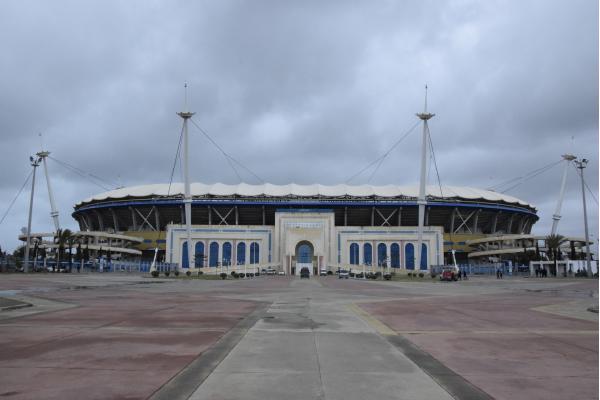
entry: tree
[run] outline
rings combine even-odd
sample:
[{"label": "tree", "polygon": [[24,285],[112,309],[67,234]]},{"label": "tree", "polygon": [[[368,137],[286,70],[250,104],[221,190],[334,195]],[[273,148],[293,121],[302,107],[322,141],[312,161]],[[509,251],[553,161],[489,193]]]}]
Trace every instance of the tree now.
[{"label": "tree", "polygon": [[566,241],[566,238],[561,235],[557,234],[553,234],[546,236],[545,241],[546,247],[548,251],[552,256],[554,263],[554,274],[556,275],[558,271],[557,268],[557,259],[559,256],[560,249],[560,245]]},{"label": "tree", "polygon": [[55,244],[57,241],[58,247],[57,261],[56,264],[60,270],[60,261],[64,258],[65,250],[65,244],[69,244],[69,257],[70,255],[70,250],[72,246],[72,241],[71,237],[73,236],[71,231],[68,229],[59,229],[56,233],[55,240]]}]

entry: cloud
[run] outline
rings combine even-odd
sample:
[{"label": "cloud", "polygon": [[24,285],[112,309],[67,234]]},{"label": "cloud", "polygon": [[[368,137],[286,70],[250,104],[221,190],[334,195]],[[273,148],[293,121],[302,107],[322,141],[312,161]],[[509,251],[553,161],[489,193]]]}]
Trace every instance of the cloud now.
[{"label": "cloud", "polygon": [[[44,147],[53,153],[49,165],[63,224],[76,225],[69,216],[75,203],[104,189],[108,182],[90,182],[89,172],[114,184],[132,185],[169,181],[182,124],[176,113],[184,107],[183,82],[188,82],[188,104],[196,113],[194,120],[225,150],[265,180],[274,183],[342,183],[385,152],[418,120],[413,114],[423,109],[424,84],[429,84],[429,109],[437,114],[429,124],[442,183],[486,188],[559,160],[566,151],[591,160],[585,172],[588,184],[598,198],[598,3],[586,1],[533,1],[518,4],[506,1],[396,2],[296,2],[264,1],[176,2],[60,1],[51,3],[31,1],[5,1],[0,4],[0,145],[0,213],[5,210],[30,171],[28,157],[42,147],[38,133],[42,131]],[[370,168],[352,183],[414,184],[418,181],[419,127],[391,152],[374,175]],[[222,155],[194,126],[190,127],[191,178],[198,181],[235,183],[240,180]],[[557,199],[561,170],[559,165],[508,192],[538,206],[540,219],[533,231],[547,233]],[[567,233],[582,234],[581,195],[574,169],[566,194],[561,225]],[[18,229],[26,223],[27,189],[0,228],[0,247],[15,248]],[[33,229],[50,230],[52,226],[43,175],[39,173]],[[591,231],[598,232],[598,206],[589,195]],[[237,169],[244,182],[257,182],[250,173]],[[82,177],[65,167],[64,163],[86,170]],[[175,168],[174,180],[181,180],[180,168]]]}]

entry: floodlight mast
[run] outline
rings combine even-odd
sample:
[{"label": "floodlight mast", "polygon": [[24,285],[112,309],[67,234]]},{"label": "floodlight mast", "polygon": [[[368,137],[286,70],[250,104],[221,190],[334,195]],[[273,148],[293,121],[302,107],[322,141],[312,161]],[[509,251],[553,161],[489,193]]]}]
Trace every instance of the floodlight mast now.
[{"label": "floodlight mast", "polygon": [[552,217],[553,221],[551,232],[552,235],[556,234],[558,224],[561,217],[561,210],[565,192],[568,169],[571,162],[577,158],[571,154],[565,154],[561,157],[566,161],[565,163],[562,177],[561,188],[559,193],[559,197],[555,212]]},{"label": "floodlight mast", "polygon": [[425,99],[424,112],[415,115],[423,121],[421,159],[420,180],[419,193],[417,201],[418,207],[418,237],[416,253],[417,253],[415,269],[420,269],[421,267],[423,232],[424,224],[425,208],[427,203],[426,198],[426,185],[427,165],[428,131],[428,120],[436,115],[427,112],[427,86],[425,86]]},{"label": "floodlight mast", "polygon": [[[188,267],[193,268],[193,258],[191,240],[191,207],[192,199],[190,187],[189,167],[188,130],[188,120],[196,113],[188,111],[187,106],[187,82],[185,85],[186,92],[185,111],[177,113],[183,120],[183,153],[184,175],[184,203],[186,227],[187,245]],[[183,253],[182,255],[182,262],[183,260]]]},{"label": "floodlight mast", "polygon": [[579,160],[576,160],[575,163],[580,172],[582,191],[584,218],[585,239],[586,243],[586,260],[588,277],[593,278],[592,270],[591,265],[591,257],[589,241],[589,235],[587,217],[587,211],[585,191],[585,184],[583,175],[583,171],[586,167],[588,163],[588,159],[583,159]]},{"label": "floodlight mast", "polygon": [[32,185],[30,197],[28,220],[26,239],[24,259],[24,271],[25,273],[29,272],[29,247],[31,240],[31,230],[32,214],[34,195],[35,186],[36,170],[39,165],[41,161],[39,157],[30,157],[31,166],[33,167]]}]

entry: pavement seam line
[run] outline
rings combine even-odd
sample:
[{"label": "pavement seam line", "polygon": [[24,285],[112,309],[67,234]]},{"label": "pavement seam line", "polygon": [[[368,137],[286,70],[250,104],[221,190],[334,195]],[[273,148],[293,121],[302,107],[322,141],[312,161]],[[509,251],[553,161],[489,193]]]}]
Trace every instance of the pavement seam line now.
[{"label": "pavement seam line", "polygon": [[271,304],[262,302],[258,304],[256,309],[240,321],[233,327],[222,335],[217,342],[200,354],[166,382],[149,397],[149,399],[156,400],[186,400],[190,398],[238,344],[252,327],[263,317]]},{"label": "pavement seam line", "polygon": [[376,331],[382,335],[391,336],[397,335],[396,331],[393,330],[385,324],[373,317],[354,303],[351,304],[347,307],[356,314],[362,319],[370,326]]}]

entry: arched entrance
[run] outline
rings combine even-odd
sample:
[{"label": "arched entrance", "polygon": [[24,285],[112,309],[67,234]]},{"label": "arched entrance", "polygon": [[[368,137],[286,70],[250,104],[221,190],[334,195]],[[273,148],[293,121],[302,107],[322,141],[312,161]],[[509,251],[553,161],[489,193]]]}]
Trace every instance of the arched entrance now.
[{"label": "arched entrance", "polygon": [[295,254],[296,264],[294,274],[300,274],[301,268],[306,267],[309,269],[311,275],[314,274],[313,258],[314,254],[314,247],[310,242],[306,241],[301,241],[296,245]]}]

